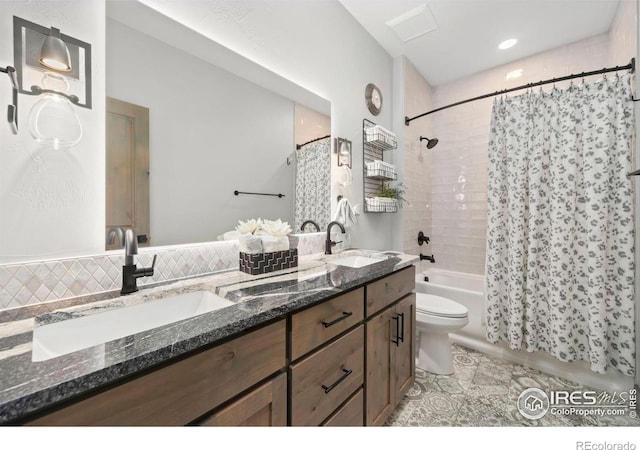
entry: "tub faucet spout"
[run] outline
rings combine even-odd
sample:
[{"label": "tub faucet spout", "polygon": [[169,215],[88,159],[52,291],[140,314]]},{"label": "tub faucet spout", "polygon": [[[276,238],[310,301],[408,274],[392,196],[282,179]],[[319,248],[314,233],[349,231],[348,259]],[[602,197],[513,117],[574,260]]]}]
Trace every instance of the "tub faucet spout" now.
[{"label": "tub faucet spout", "polygon": [[434,255],[429,255],[431,256],[420,254],[420,260],[427,260],[431,262],[431,263],[435,263],[435,259]]}]

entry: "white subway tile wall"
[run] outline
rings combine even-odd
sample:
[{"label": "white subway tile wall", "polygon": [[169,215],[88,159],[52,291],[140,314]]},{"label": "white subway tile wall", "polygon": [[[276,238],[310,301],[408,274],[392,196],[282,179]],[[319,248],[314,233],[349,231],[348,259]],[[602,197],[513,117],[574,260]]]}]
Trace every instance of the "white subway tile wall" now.
[{"label": "white subway tile wall", "polygon": [[[431,187],[432,169],[432,155],[434,151],[438,151],[440,144],[431,150],[426,149],[426,141],[419,142],[420,136],[431,138],[439,137],[432,132],[432,117],[425,117],[412,122],[410,126],[405,128],[404,147],[404,170],[403,181],[407,189],[406,196],[409,203],[403,206],[403,248],[406,253],[417,255],[421,253],[428,255],[432,253],[430,244],[418,245],[417,236],[421,230],[425,235],[431,237],[432,191]],[[432,89],[409,61],[405,58],[404,63],[405,91],[405,116],[412,117],[427,111],[433,108]]]},{"label": "white subway tile wall", "polygon": [[[124,250],[91,256],[58,260],[9,265],[0,265],[0,310],[25,306],[50,301],[115,290],[121,288],[121,278]],[[138,267],[151,267],[153,255],[157,255],[154,277],[138,278],[138,286],[153,283],[238,268],[239,249],[236,241],[225,241],[167,247],[141,249],[137,261]],[[324,252],[325,235],[321,233],[299,235],[298,249],[300,255]]]}]

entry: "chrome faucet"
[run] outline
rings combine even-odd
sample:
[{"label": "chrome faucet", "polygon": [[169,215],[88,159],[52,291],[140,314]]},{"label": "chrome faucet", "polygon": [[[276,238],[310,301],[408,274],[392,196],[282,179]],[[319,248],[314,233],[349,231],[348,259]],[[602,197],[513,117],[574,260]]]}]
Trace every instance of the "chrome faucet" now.
[{"label": "chrome faucet", "polygon": [[138,247],[137,236],[134,229],[129,228],[124,232],[125,250],[125,259],[123,267],[123,273],[121,294],[124,295],[138,291],[137,284],[137,279],[141,277],[153,276],[157,255],[154,256],[151,268],[142,268],[138,269],[134,261],[134,255],[138,255]]},{"label": "chrome faucet", "polygon": [[328,254],[332,254],[332,247],[343,241],[340,241],[336,242],[331,240],[331,229],[333,225],[337,225],[340,227],[342,234],[346,233],[344,226],[339,222],[335,221],[333,221],[328,224],[327,229],[327,233],[325,245],[325,254],[330,255]]},{"label": "chrome faucet", "polygon": [[315,228],[317,233],[321,231],[319,226],[315,221],[311,220],[307,220],[303,222],[301,226],[301,231],[304,231],[305,226],[309,224],[313,225]]},{"label": "chrome faucet", "polygon": [[118,239],[120,249],[124,246],[124,232],[121,226],[117,226],[109,229],[106,242],[108,246],[114,245],[117,237]]}]

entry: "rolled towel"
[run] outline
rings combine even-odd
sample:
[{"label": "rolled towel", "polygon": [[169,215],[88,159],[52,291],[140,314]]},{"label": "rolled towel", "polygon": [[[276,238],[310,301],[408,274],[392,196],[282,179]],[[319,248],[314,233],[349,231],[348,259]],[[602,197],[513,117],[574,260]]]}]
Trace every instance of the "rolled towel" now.
[{"label": "rolled towel", "polygon": [[249,254],[256,254],[265,252],[262,241],[261,237],[248,234],[244,234],[238,239],[239,243],[239,247],[241,252]]},{"label": "rolled towel", "polygon": [[300,237],[296,236],[289,235],[288,237],[287,235],[289,242],[289,249],[296,249],[298,246],[299,238]]},{"label": "rolled towel", "polygon": [[243,234],[237,231],[233,230],[234,231],[229,231],[224,233],[221,235],[217,236],[218,241],[219,240],[236,240],[240,238]]},{"label": "rolled towel", "polygon": [[284,251],[289,250],[289,241],[288,236],[282,236],[278,237],[270,236],[263,235],[263,236],[258,237],[262,239],[262,245],[265,253],[280,251]]}]

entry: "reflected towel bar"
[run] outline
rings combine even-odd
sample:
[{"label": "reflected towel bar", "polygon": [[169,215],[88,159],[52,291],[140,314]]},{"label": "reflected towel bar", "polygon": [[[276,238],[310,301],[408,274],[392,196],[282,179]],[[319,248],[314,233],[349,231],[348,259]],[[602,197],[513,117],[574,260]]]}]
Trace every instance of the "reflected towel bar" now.
[{"label": "reflected towel bar", "polygon": [[252,195],[272,196],[276,197],[281,198],[285,197],[285,195],[281,193],[276,194],[264,193],[244,192],[236,190],[235,190],[233,194],[237,196],[241,194]]}]

